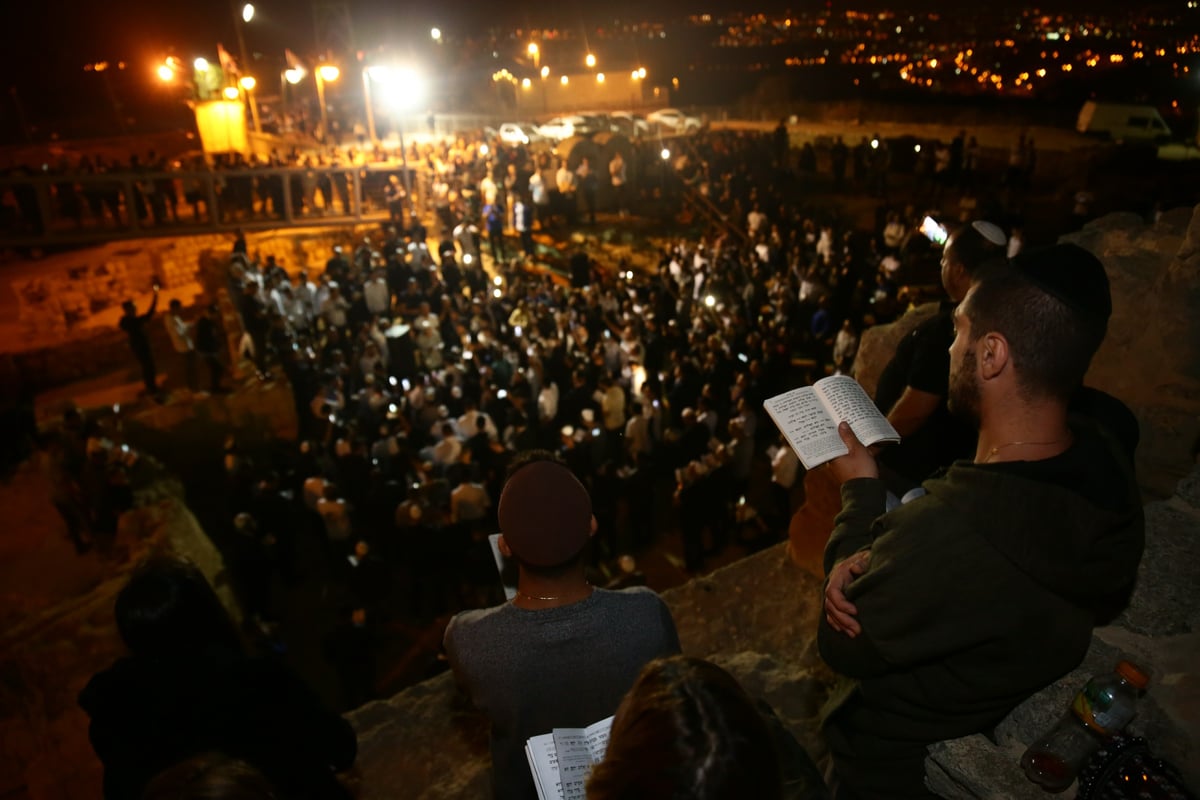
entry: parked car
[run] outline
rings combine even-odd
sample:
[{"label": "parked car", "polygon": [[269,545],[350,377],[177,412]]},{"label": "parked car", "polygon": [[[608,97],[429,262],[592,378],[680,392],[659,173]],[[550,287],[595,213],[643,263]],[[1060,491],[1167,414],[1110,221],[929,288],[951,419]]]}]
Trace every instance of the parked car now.
[{"label": "parked car", "polygon": [[618,131],[631,138],[648,134],[652,128],[643,116],[629,112],[613,112],[609,115],[612,123]]},{"label": "parked car", "polygon": [[533,125],[522,123],[510,123],[503,123],[499,128],[497,135],[505,144],[514,145],[527,145],[533,142],[539,141],[544,138]]},{"label": "parked car", "polygon": [[587,127],[587,123],[584,117],[576,115],[554,117],[536,128],[536,132],[542,137],[556,141],[560,141],[585,132],[583,129]]},{"label": "parked car", "polygon": [[665,108],[646,114],[646,123],[655,128],[668,130],[678,133],[698,131],[703,125],[698,117],[686,115],[682,111],[672,108]]}]

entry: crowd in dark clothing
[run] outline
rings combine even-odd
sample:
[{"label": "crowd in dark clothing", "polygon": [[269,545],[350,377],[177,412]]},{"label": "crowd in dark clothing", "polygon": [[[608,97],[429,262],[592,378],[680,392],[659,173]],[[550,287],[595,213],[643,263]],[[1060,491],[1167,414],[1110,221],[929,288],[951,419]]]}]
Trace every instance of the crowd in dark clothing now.
[{"label": "crowd in dark clothing", "polygon": [[[520,260],[492,262],[492,275],[484,271],[479,228],[462,215],[433,244],[421,223],[382,227],[378,234],[335,248],[322,270],[291,275],[271,260],[260,264],[239,246],[230,261],[229,290],[242,315],[245,349],[265,381],[285,376],[293,391],[300,441],[282,464],[253,468],[234,451],[229,454],[230,508],[251,515],[238,525],[256,545],[240,585],[251,586],[286,556],[280,500],[321,533],[345,614],[374,619],[405,612],[424,617],[489,599],[495,573],[484,536],[495,529],[494,509],[507,463],[516,452],[537,447],[556,451],[591,490],[599,528],[593,561],[600,567],[657,539],[663,521],[683,531],[685,566],[695,572],[737,535],[753,464],[778,439],[759,411],[765,398],[820,375],[831,362],[840,331],[891,318],[902,309],[893,276],[880,268],[881,249],[869,232],[838,231],[838,220],[809,216],[797,201],[798,186],[777,168],[768,136],[713,133],[697,141],[697,154],[708,166],[715,202],[735,213],[753,207],[745,228],[668,245],[647,269],[603,262],[582,249],[572,255],[566,276],[530,268]],[[515,163],[520,177],[527,163],[517,151],[505,161],[478,164],[461,179],[476,186]],[[246,587],[251,613],[269,615],[270,597]],[[789,509],[761,508],[778,534]],[[362,696],[360,674],[346,695]],[[521,196],[519,176],[509,196]]]}]

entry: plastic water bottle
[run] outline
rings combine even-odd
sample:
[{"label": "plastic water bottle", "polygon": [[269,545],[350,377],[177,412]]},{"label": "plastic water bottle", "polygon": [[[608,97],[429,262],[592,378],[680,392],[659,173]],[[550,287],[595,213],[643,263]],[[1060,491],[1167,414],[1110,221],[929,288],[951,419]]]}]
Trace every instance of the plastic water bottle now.
[{"label": "plastic water bottle", "polygon": [[1149,682],[1146,674],[1132,662],[1121,660],[1112,674],[1093,677],[1075,697],[1070,712],[1048,733],[1027,749],[1020,762],[1028,778],[1048,792],[1060,792],[1068,788],[1092,756],[1108,738],[1122,730],[1135,715],[1137,697]]}]

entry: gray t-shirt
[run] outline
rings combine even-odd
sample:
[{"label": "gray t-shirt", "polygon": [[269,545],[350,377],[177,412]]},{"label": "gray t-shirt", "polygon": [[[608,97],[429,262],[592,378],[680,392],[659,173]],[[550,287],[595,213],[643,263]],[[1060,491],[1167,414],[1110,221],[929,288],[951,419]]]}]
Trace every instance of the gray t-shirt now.
[{"label": "gray t-shirt", "polygon": [[508,604],[488,609],[465,611],[452,618],[443,639],[450,663],[461,686],[492,722],[491,743],[495,795],[498,800],[537,798],[523,747],[529,737],[550,732],[554,727],[583,727],[613,714],[644,665],[655,658],[679,653],[680,645],[674,623],[664,602],[652,590],[639,587],[618,591],[595,589],[588,598],[567,606],[542,610],[527,610]]}]

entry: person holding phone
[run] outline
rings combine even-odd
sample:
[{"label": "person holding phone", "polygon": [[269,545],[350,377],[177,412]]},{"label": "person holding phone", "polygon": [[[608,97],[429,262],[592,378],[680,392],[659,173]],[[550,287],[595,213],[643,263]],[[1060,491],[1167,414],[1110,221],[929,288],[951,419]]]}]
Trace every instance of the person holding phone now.
[{"label": "person holding phone", "polygon": [[127,300],[123,303],[124,314],[118,325],[127,335],[130,347],[141,369],[145,394],[159,399],[159,389],[157,383],[157,372],[154,357],[145,327],[155,314],[159,295],[159,287],[157,283],[153,286],[153,299],[146,313],[139,315],[133,299]]}]

